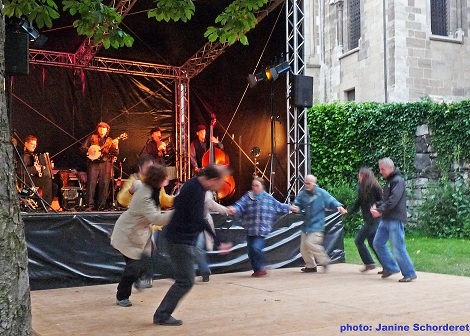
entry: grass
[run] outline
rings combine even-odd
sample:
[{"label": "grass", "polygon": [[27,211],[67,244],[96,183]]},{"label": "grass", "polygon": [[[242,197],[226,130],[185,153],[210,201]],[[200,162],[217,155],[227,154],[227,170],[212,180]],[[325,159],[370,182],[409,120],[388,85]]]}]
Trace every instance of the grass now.
[{"label": "grass", "polygon": [[[414,237],[409,235],[405,238],[408,252],[414,264],[417,271],[463,276],[470,277],[470,244],[470,240],[458,239],[445,239],[422,237]],[[362,264],[361,260],[354,242],[354,237],[345,237],[344,243],[346,262],[352,264]]]}]

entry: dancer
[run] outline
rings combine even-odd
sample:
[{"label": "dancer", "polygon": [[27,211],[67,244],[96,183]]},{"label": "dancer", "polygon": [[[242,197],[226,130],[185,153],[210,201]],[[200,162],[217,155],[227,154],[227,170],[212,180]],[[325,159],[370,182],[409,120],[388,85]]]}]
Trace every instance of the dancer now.
[{"label": "dancer", "polygon": [[267,275],[266,266],[265,254],[263,250],[265,246],[265,238],[271,231],[277,217],[281,214],[286,214],[290,211],[297,212],[297,207],[281,203],[264,190],[265,186],[263,178],[257,177],[252,180],[252,189],[244,195],[232,206],[228,207],[228,214],[241,217],[247,237],[247,242],[248,254],[253,270],[252,277],[261,277]]},{"label": "dancer", "polygon": [[305,189],[301,191],[295,199],[294,204],[299,207],[300,211],[304,211],[304,222],[301,228],[301,236],[300,251],[305,263],[305,267],[300,270],[306,273],[313,272],[317,272],[317,263],[324,267],[325,272],[331,261],[323,246],[325,217],[325,208],[336,208],[342,215],[348,212],[343,208],[342,204],[339,202],[325,190],[317,186],[317,178],[313,175],[308,174],[305,178]]},{"label": "dancer", "polygon": [[357,196],[356,200],[352,207],[347,211],[352,214],[360,209],[363,217],[364,223],[356,235],[355,241],[359,254],[364,264],[364,268],[360,271],[365,272],[376,268],[374,261],[365,243],[367,238],[369,246],[377,257],[378,258],[373,246],[373,242],[380,220],[373,217],[370,211],[372,205],[382,200],[382,190],[372,170],[364,167],[359,170],[358,177],[358,183],[359,181]]},{"label": "dancer", "polygon": [[[387,181],[383,194],[383,201],[373,205],[370,210],[372,216],[376,218],[382,217],[374,239],[373,244],[383,268],[382,278],[386,278],[401,271],[403,278],[398,282],[410,282],[417,278],[415,270],[406,248],[404,226],[407,221],[405,182],[399,170],[395,168],[393,161],[389,158],[384,158],[379,161],[379,167],[380,173]],[[393,256],[387,245],[388,240],[393,252]]]},{"label": "dancer", "polygon": [[161,213],[160,208],[152,196],[156,190],[164,186],[167,177],[165,168],[161,166],[151,165],[148,169],[143,181],[143,185],[139,188],[133,196],[128,209],[118,219],[111,235],[111,245],[123,254],[126,264],[123,274],[117,288],[116,300],[116,304],[123,307],[133,306],[129,298],[131,294],[133,283],[139,279],[146,271],[151,252],[151,238],[152,230],[151,226],[162,226],[167,224],[172,212]]},{"label": "dancer", "polygon": [[179,194],[175,199],[174,206],[174,213],[169,224],[165,227],[163,231],[167,241],[169,255],[173,266],[175,282],[170,288],[155,312],[153,318],[153,324],[169,326],[177,326],[182,324],[181,320],[175,319],[172,315],[179,302],[190,290],[193,286],[195,281],[195,272],[194,268],[195,258],[195,246],[199,233],[205,230],[213,236],[216,245],[220,251],[227,253],[231,247],[231,243],[221,243],[205,219],[204,206],[205,194],[207,190],[216,191],[222,187],[225,177],[229,175],[229,171],[225,166],[209,164],[196,176],[187,181],[182,187]]}]

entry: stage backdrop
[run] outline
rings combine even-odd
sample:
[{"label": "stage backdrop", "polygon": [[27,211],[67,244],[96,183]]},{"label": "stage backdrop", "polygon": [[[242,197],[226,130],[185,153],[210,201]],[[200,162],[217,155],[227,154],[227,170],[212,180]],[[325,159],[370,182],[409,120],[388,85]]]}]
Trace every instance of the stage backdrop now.
[{"label": "stage backdrop", "polygon": [[[92,213],[90,214],[28,214],[23,216],[28,251],[30,286],[32,290],[114,283],[118,282],[125,265],[123,256],[110,245],[109,235],[120,213]],[[276,222],[271,233],[267,238],[265,251],[269,268],[291,267],[304,265],[299,252],[301,215],[291,214],[280,217]],[[233,245],[232,251],[227,255],[221,255],[216,252],[208,252],[207,257],[213,274],[251,270],[246,247],[246,239],[241,222],[232,218],[214,214],[216,230],[222,241],[231,241]],[[333,262],[345,262],[342,217],[338,212],[327,212],[324,245]],[[152,260],[152,267],[155,278],[166,278],[172,276],[170,261],[165,249],[165,239],[157,234],[155,241],[157,247]]]}]

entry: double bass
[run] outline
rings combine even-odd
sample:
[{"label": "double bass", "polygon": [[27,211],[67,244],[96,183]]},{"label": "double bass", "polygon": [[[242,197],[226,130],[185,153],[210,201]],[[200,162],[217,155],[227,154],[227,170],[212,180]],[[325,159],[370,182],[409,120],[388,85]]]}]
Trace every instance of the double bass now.
[{"label": "double bass", "polygon": [[[230,163],[229,157],[224,151],[219,148],[215,147],[211,140],[213,137],[213,129],[215,125],[216,121],[216,116],[212,112],[210,126],[209,149],[204,154],[202,158],[202,168],[210,164],[219,164],[228,167]],[[232,196],[235,190],[235,182],[233,176],[229,175],[224,179],[224,183],[220,189],[217,193],[217,199],[219,200],[227,197]]]}]

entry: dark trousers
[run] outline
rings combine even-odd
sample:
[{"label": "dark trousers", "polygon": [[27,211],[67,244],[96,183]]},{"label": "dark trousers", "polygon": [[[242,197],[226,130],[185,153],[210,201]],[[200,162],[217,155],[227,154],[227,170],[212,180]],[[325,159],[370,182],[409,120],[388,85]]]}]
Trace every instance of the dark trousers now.
[{"label": "dark trousers", "polygon": [[120,281],[118,285],[117,289],[116,300],[122,300],[127,299],[131,296],[132,288],[133,283],[143,275],[147,270],[149,256],[144,255],[142,258],[137,260],[128,258],[129,257],[124,256],[126,264]]},{"label": "dark trousers", "polygon": [[109,187],[111,180],[113,167],[112,162],[108,161],[89,161],[87,164],[87,204],[90,208],[94,206],[94,201],[97,184],[99,192],[98,199],[98,204],[97,208],[102,207],[102,208],[106,207],[106,202],[108,197]]},{"label": "dark trousers", "polygon": [[361,228],[356,235],[355,240],[355,244],[357,248],[362,261],[366,265],[374,264],[374,261],[364,241],[367,240],[369,246],[377,257],[378,260],[378,257],[373,245],[374,238],[380,221],[375,221],[371,223],[365,223]]},{"label": "dark trousers", "polygon": [[56,184],[53,184],[52,179],[49,177],[41,176],[43,177],[33,176],[32,179],[35,185],[35,186],[40,188],[42,192],[42,197],[46,203],[50,206],[53,200],[54,195],[57,193],[57,188],[58,188]]},{"label": "dark trousers", "polygon": [[260,236],[247,236],[247,240],[248,256],[250,260],[253,270],[256,272],[264,270],[266,264],[265,259],[265,254],[263,250],[265,246],[265,238]]},{"label": "dark trousers", "polygon": [[157,309],[156,310],[153,318],[155,322],[163,322],[169,318],[176,308],[179,302],[190,290],[193,286],[195,281],[195,272],[194,268],[195,258],[195,247],[191,245],[179,244],[174,244],[168,241],[168,251],[171,261],[174,273],[175,282],[170,288]]}]

